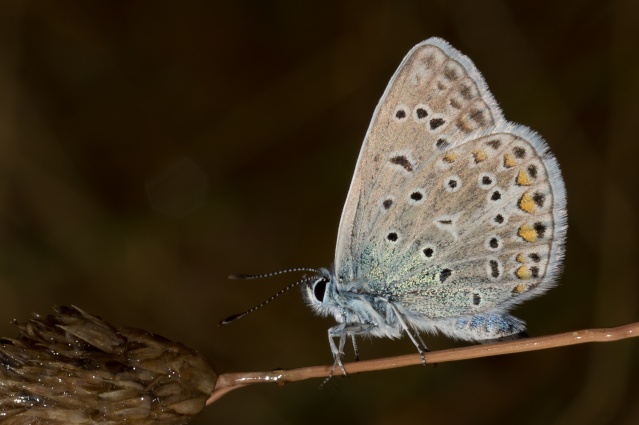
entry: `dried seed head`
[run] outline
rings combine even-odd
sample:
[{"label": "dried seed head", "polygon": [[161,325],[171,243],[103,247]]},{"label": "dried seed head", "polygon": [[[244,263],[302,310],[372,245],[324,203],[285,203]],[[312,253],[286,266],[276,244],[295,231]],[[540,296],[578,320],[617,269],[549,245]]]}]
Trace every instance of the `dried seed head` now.
[{"label": "dried seed head", "polygon": [[44,317],[36,314],[28,323],[14,322],[21,332],[18,339],[0,338],[0,413],[3,424],[131,424],[184,424],[202,410],[215,385],[217,375],[206,359],[183,345],[142,330],[114,327],[98,317],[89,314],[76,307],[55,307],[55,314]]}]

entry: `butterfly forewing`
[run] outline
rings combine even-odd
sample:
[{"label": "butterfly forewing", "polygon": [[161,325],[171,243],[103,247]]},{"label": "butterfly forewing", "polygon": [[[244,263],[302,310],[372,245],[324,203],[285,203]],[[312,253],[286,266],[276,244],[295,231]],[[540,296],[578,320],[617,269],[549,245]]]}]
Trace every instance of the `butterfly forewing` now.
[{"label": "butterfly forewing", "polygon": [[357,268],[365,239],[379,218],[395,200],[398,190],[414,179],[419,170],[429,164],[435,156],[450,149],[464,140],[471,134],[476,134],[491,128],[503,119],[481,76],[469,59],[439,39],[430,39],[413,48],[406,57],[391,80],[375,112],[363,145],[341,220],[336,251],[336,270],[342,279],[351,279],[358,276]]}]

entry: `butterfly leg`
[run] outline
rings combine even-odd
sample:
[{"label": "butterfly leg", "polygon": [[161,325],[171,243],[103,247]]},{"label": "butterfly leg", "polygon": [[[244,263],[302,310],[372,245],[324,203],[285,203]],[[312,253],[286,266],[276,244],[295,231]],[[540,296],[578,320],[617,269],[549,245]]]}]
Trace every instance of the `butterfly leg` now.
[{"label": "butterfly leg", "polygon": [[413,343],[416,347],[421,357],[422,363],[426,365],[425,353],[429,351],[422,339],[419,332],[415,331],[415,336],[403,319],[402,316],[393,303],[387,303],[395,315],[400,325],[404,331],[409,337]]},{"label": "butterfly leg", "polygon": [[[343,365],[344,348],[347,336],[351,336],[352,341],[354,345],[356,359],[359,359],[359,352],[355,340],[356,335],[369,334],[370,332],[375,326],[374,324],[341,324],[328,329],[329,342],[334,361],[331,371],[327,380],[331,378],[338,367],[346,377],[347,373]],[[339,343],[335,344],[335,338],[339,338]]]},{"label": "butterfly leg", "polygon": [[[429,352],[430,351],[427,347],[422,338],[418,330],[417,330],[413,328],[413,330],[415,333],[415,335],[419,341],[423,350],[423,351],[420,352],[422,363],[425,367],[426,363],[425,352]],[[433,366],[437,366],[436,362],[435,364],[434,362]],[[419,346],[418,349],[419,351]]]},{"label": "butterfly leg", "polygon": [[[345,344],[345,334],[343,329],[336,329],[341,327],[337,326],[329,329],[328,333],[329,343],[334,360],[334,363],[329,375],[329,378],[332,377],[336,369],[339,367],[342,371],[345,376],[347,375],[343,365],[342,359],[344,355],[343,348]],[[335,342],[334,338],[339,338],[339,349]]]},{"label": "butterfly leg", "polygon": [[352,343],[354,351],[355,361],[359,361],[360,360],[358,347],[356,341],[355,334],[351,335],[352,339]]},{"label": "butterfly leg", "polygon": [[[342,358],[344,354],[343,350],[345,343],[345,334],[343,325],[338,325],[328,330],[328,336],[330,348],[334,359],[334,362],[329,374],[320,385],[320,389],[332,378],[335,372],[338,367],[341,369],[344,376],[348,376],[343,365]],[[339,347],[335,344],[334,338],[338,337],[340,338]]]}]

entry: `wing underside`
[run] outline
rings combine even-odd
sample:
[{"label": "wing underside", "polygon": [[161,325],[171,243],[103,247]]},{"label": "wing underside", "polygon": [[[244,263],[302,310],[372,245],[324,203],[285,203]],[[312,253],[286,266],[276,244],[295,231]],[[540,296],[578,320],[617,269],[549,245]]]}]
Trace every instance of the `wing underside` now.
[{"label": "wing underside", "polygon": [[557,164],[540,137],[525,127],[512,124],[504,120],[483,79],[470,60],[440,39],[431,39],[415,47],[400,66],[377,107],[360,155],[340,224],[336,254],[336,272],[344,285],[390,296],[410,311],[429,317],[447,317],[472,314],[510,305],[542,292],[552,285],[560,264],[565,233],[565,191]]}]

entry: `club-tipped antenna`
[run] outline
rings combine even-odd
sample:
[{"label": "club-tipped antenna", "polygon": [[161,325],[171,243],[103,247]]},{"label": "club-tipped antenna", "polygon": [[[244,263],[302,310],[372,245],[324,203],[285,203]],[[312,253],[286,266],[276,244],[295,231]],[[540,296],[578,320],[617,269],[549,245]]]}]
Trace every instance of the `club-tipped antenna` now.
[{"label": "club-tipped antenna", "polygon": [[[240,313],[234,314],[220,321],[218,325],[221,326],[226,325],[239,319],[253,312],[269,303],[279,296],[293,288],[302,284],[311,282],[318,278],[316,275],[312,277],[307,277],[302,279],[283,288],[273,295],[264,301],[257,305],[245,311]],[[276,272],[273,274],[284,273],[282,272]],[[310,271],[309,269],[304,269]]]},{"label": "club-tipped antenna", "polygon": [[256,279],[272,277],[277,276],[288,273],[295,272],[310,272],[318,274],[321,272],[317,269],[307,268],[291,268],[289,269],[281,270],[279,271],[261,274],[230,274],[227,278],[234,280],[241,280]]}]

